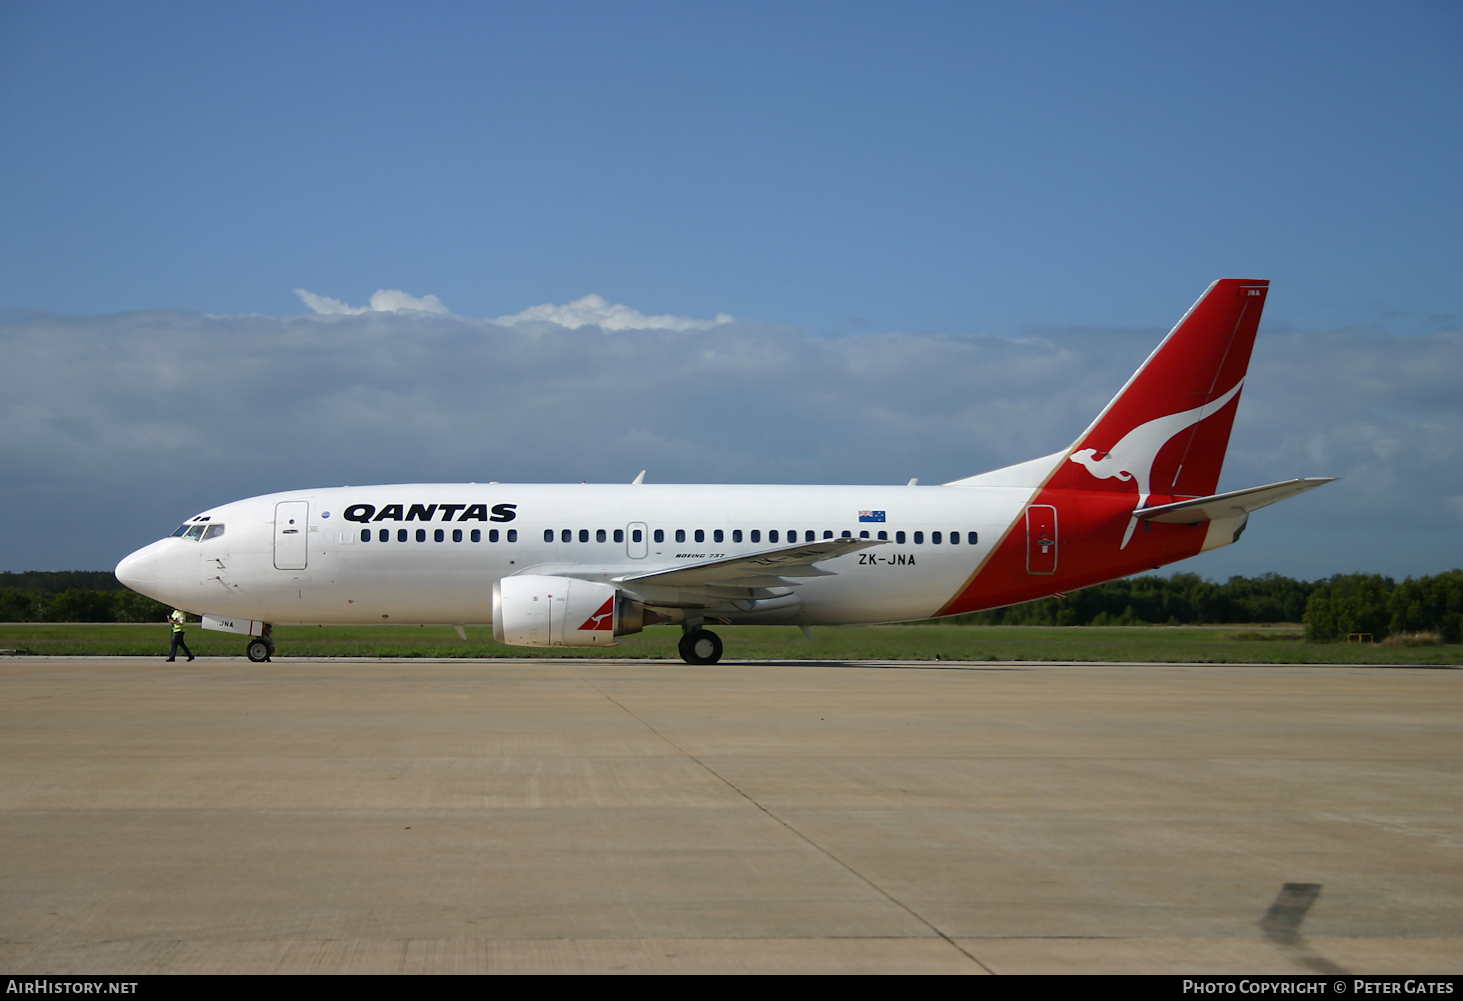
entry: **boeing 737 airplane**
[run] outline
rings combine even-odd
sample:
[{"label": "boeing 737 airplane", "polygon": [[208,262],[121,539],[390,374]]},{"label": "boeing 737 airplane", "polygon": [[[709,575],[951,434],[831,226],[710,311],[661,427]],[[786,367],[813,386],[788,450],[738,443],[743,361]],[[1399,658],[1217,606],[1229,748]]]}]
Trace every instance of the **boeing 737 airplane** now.
[{"label": "boeing 737 airplane", "polygon": [[680,654],[688,664],[716,664],[723,642],[707,625],[878,623],[946,616],[1046,597],[1156,568],[1238,541],[1252,511],[1332,481],[1328,478],[1297,479],[1219,494],[1215,492],[1268,287],[1267,281],[1228,279],[1215,281],[1073,445],[1049,456],[937,486],[645,485],[639,481],[616,485],[418,484],[287,491],[224,504],[191,517],[171,535],[126,557],[115,570],[123,585],[202,617],[204,627],[245,634],[250,661],[270,659],[277,624],[411,623],[491,626],[499,643],[536,647],[605,647],[656,622],[681,625]]}]

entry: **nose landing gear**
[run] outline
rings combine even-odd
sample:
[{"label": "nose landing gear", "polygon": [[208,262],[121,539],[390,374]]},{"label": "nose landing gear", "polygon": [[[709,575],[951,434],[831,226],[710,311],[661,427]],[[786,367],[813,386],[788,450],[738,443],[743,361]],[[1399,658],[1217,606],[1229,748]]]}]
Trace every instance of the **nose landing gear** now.
[{"label": "nose landing gear", "polygon": [[712,665],[717,663],[722,656],[723,646],[721,639],[713,632],[697,627],[685,631],[678,645],[679,654],[688,665]]},{"label": "nose landing gear", "polygon": [[246,648],[246,655],[251,662],[257,663],[270,662],[272,655],[276,650],[272,635],[272,626],[266,623],[261,636],[251,639]]}]

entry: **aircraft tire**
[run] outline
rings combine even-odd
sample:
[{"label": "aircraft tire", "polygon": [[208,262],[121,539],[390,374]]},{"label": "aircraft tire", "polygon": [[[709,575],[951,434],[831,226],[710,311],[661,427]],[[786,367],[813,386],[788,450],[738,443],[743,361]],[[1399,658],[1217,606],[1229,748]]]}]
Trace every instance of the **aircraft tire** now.
[{"label": "aircraft tire", "polygon": [[696,629],[684,633],[678,645],[679,654],[688,665],[712,665],[718,663],[723,653],[723,644],[718,635],[713,632],[702,629]]},{"label": "aircraft tire", "polygon": [[246,655],[251,662],[260,663],[268,661],[273,650],[272,646],[262,639],[256,639],[249,642],[246,648]]}]

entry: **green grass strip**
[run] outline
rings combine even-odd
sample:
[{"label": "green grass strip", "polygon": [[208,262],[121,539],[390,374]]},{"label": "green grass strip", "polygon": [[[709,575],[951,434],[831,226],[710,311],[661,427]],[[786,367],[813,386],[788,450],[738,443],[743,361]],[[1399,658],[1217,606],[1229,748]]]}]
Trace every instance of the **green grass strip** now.
[{"label": "green grass strip", "polygon": [[[811,643],[793,626],[721,627],[728,660],[1107,661],[1213,663],[1463,665],[1463,645],[1407,646],[1303,643],[1299,626],[1103,627],[963,626],[940,624],[894,626],[816,627]],[[610,649],[522,648],[496,644],[487,627],[470,627],[465,642],[450,627],[383,626],[338,627],[280,626],[275,634],[279,655],[292,657],[615,658],[677,658],[678,627],[656,627],[623,639]],[[165,657],[170,641],[167,627],[161,624],[0,623],[0,649],[35,655],[132,656]],[[187,629],[188,646],[200,657],[241,657],[246,637],[194,628]]]}]

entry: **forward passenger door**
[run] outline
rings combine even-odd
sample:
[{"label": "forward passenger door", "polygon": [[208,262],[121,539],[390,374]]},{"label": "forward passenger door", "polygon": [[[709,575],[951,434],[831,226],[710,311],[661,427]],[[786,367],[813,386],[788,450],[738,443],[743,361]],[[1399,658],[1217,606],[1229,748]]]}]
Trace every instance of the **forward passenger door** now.
[{"label": "forward passenger door", "polygon": [[274,529],[274,565],[278,570],[301,570],[307,567],[307,524],[309,503],[305,501],[279,502],[276,506]]}]

